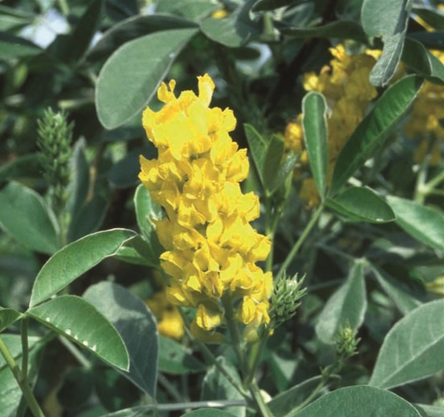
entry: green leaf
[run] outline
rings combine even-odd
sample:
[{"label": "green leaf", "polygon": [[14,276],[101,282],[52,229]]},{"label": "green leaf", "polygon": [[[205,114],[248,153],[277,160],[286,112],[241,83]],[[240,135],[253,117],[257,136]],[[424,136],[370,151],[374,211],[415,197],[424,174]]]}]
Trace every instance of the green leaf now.
[{"label": "green leaf", "polygon": [[362,28],[359,24],[353,21],[339,20],[321,26],[302,28],[297,27],[295,28],[282,28],[281,31],[284,34],[297,39],[314,38],[323,38],[350,39],[365,43],[367,42],[367,37]]},{"label": "green leaf", "polygon": [[[208,371],[204,378],[202,385],[201,400],[205,401],[206,400],[211,401],[215,399],[236,400],[242,400],[243,397],[217,368],[214,364]],[[232,378],[235,381],[240,385],[242,385],[239,375],[235,366],[232,364],[224,357],[216,358],[219,363]],[[236,407],[229,407],[225,409],[232,415],[242,417],[246,415],[246,406],[238,406]]]},{"label": "green leaf", "polygon": [[260,179],[263,185],[264,181],[263,174],[263,170],[265,155],[267,147],[267,143],[263,138],[252,125],[248,124],[244,124],[244,128],[246,136],[249,146],[250,153],[255,165]]},{"label": "green leaf", "polygon": [[89,303],[83,299],[79,297],[71,295],[63,295],[57,297],[27,311],[26,314],[40,322],[47,327],[66,337],[80,346],[94,354],[106,362],[122,370],[128,370],[129,366],[129,359],[127,350],[119,334],[109,321]]},{"label": "green leaf", "polygon": [[396,217],[393,211],[389,205],[371,189],[364,187],[352,187],[345,190],[341,193],[337,195],[332,199],[328,198],[326,204],[331,208],[347,218],[347,220],[356,221],[362,221],[374,223],[382,223],[394,221]]},{"label": "green leaf", "polygon": [[[33,178],[41,176],[42,169],[40,157],[38,154],[30,154],[28,155],[20,156],[9,162],[3,163],[0,169],[0,184],[7,181],[14,179],[25,178]],[[1,51],[1,45],[0,48]]]},{"label": "green leaf", "polygon": [[405,315],[409,313],[418,307],[423,303],[416,299],[401,288],[397,282],[386,273],[384,271],[380,270],[374,266],[371,266],[371,269],[379,284],[387,295],[391,298],[400,312]]},{"label": "green leaf", "polygon": [[181,0],[180,2],[170,1],[158,1],[156,5],[156,13],[160,13],[171,14],[181,16],[185,18],[194,20],[199,21],[204,18],[208,16],[210,13],[220,9],[220,5],[214,2],[206,0]]},{"label": "green leaf", "polygon": [[108,178],[111,184],[116,188],[130,188],[140,183],[138,176],[140,172],[140,166],[139,159],[142,152],[142,147],[136,147],[130,151],[121,159],[113,165],[108,174]]},{"label": "green leaf", "polygon": [[373,85],[380,86],[386,86],[395,72],[403,50],[405,36],[407,29],[407,24],[412,4],[412,0],[393,0],[389,2],[385,0],[364,0],[361,12],[361,18],[364,31],[370,36],[377,37],[381,37],[384,44],[383,52],[375,66],[372,70],[370,76],[370,80]]},{"label": "green leaf", "polygon": [[345,283],[341,285],[329,299],[325,305],[318,319],[316,326],[316,332],[320,340],[326,343],[330,344],[334,342],[339,330],[343,327],[349,324],[352,329],[358,329],[364,321],[364,317],[367,307],[366,293],[362,261],[356,261],[351,269]]},{"label": "green leaf", "polygon": [[326,101],[323,95],[315,91],[311,91],[304,96],[302,103],[303,112],[302,123],[305,145],[307,149],[311,171],[316,183],[320,195],[323,200],[325,195],[326,183],[328,171],[328,138],[327,119],[326,115],[327,111],[327,106]]},{"label": "green leaf", "polygon": [[444,407],[440,406],[435,406],[420,404],[415,404],[415,406],[426,413],[427,417],[444,417]]},{"label": "green leaf", "polygon": [[29,41],[19,37],[13,35],[9,33],[0,33],[0,60],[5,60],[21,58],[30,57],[38,55],[44,51],[40,47]]},{"label": "green leaf", "polygon": [[435,6],[418,5],[418,6],[413,7],[412,11],[435,29],[444,29],[444,12]]},{"label": "green leaf", "polygon": [[397,217],[396,223],[406,232],[419,241],[424,244],[439,251],[444,252],[444,235],[443,231],[444,217],[444,213],[436,208],[428,207],[414,201],[392,196],[388,196],[387,200]]},{"label": "green leaf", "polygon": [[[406,43],[408,39],[413,39],[422,43],[425,48],[430,49],[441,49],[443,46],[442,41],[444,33],[444,30],[438,30],[431,32],[426,31],[424,32],[413,32],[409,33],[406,39]],[[405,49],[402,54],[407,53]]]},{"label": "green leaf", "polygon": [[11,324],[15,322],[20,316],[19,312],[11,308],[4,308],[0,307],[0,332],[1,332]]},{"label": "green leaf", "polygon": [[159,370],[166,373],[178,375],[185,375],[194,372],[204,371],[207,366],[193,356],[191,350],[185,346],[168,337],[160,336],[159,340],[160,344],[159,355]]},{"label": "green leaf", "polygon": [[142,235],[149,240],[155,235],[155,225],[154,220],[160,220],[162,217],[162,211],[161,207],[152,200],[149,192],[143,184],[140,184],[137,188],[134,197],[134,206],[135,206],[137,222]]},{"label": "green leaf", "polygon": [[391,388],[422,379],[444,370],[444,326],[444,299],[421,305],[394,325],[386,336],[378,356],[369,384],[381,388]]},{"label": "green leaf", "polygon": [[157,327],[153,316],[144,303],[124,288],[110,282],[102,282],[89,288],[84,294],[84,298],[94,305],[115,327],[125,343],[130,358],[129,372],[122,372],[123,375],[141,389],[151,395],[155,395],[157,376],[158,348],[158,338]]},{"label": "green leaf", "polygon": [[243,5],[239,7],[227,17],[220,19],[216,19],[211,17],[202,21],[200,27],[201,31],[210,39],[225,46],[233,48],[237,48],[244,45],[253,38],[257,36],[261,33],[261,25],[256,21],[251,20],[250,15],[250,11],[252,4],[257,0],[247,0]]},{"label": "green leaf", "polygon": [[144,108],[153,96],[180,51],[197,31],[196,29],[177,29],[153,33],[125,43],[122,47],[118,48],[105,64],[100,72],[96,88],[96,106],[99,119],[103,126],[108,129],[113,129],[127,122]]},{"label": "green leaf", "polygon": [[41,196],[31,189],[19,183],[12,182],[0,190],[0,225],[17,240],[21,244],[37,252],[48,254],[54,253],[60,246],[58,239],[58,228],[56,219],[52,211],[45,203]]},{"label": "green leaf", "polygon": [[91,44],[93,37],[96,33],[101,20],[104,0],[92,0],[82,15],[77,22],[72,32],[67,35],[59,35],[53,43],[48,47],[48,52],[56,58],[63,62],[73,64],[78,62],[84,55]]},{"label": "green leaf", "polygon": [[0,31],[12,31],[17,30],[24,27],[32,24],[36,17],[33,13],[27,12],[18,7],[11,7],[0,5]]},{"label": "green leaf", "polygon": [[[73,153],[71,160],[72,174],[72,178],[69,187],[69,195],[67,205],[67,210],[71,213],[71,217],[75,217],[86,201],[90,187],[90,171],[89,173],[90,165],[85,155],[86,149],[86,143],[84,140],[80,140],[75,143]],[[72,228],[70,223],[70,229],[67,235],[75,235],[76,233]]]},{"label": "green leaf", "polygon": [[295,415],[298,417],[385,417],[391,416],[414,417],[421,417],[418,411],[409,403],[400,397],[388,391],[368,386],[353,386],[339,389],[322,397]]},{"label": "green leaf", "polygon": [[92,61],[102,59],[107,57],[118,48],[127,42],[152,33],[173,29],[190,28],[197,27],[197,24],[186,19],[177,16],[160,14],[156,12],[156,14],[148,15],[141,15],[133,16],[114,25],[103,35],[97,43],[88,53],[87,58]]},{"label": "green leaf", "polygon": [[[4,364],[3,357],[2,357],[1,364],[5,366],[0,366],[0,415],[3,417],[7,417],[19,415],[17,411],[19,407],[22,396],[22,392],[13,375],[9,367]],[[28,338],[28,340],[30,351],[29,357],[28,380],[32,383],[34,380],[39,362],[41,349],[31,349],[40,338]],[[15,359],[21,357],[21,336],[17,335],[0,335],[3,341]]]},{"label": "green leaf", "polygon": [[413,39],[406,38],[405,43],[405,47],[402,55],[402,59],[404,63],[418,74],[431,79],[436,82],[444,83],[444,65],[439,59],[432,54],[419,42]]},{"label": "green leaf", "polygon": [[335,165],[330,192],[331,195],[335,194],[348,179],[352,175],[370,158],[384,145],[385,141],[392,130],[403,117],[416,97],[422,85],[422,78],[412,75],[404,78],[398,81],[387,89],[383,96],[379,99],[371,111],[357,127],[341,151]]},{"label": "green leaf", "polygon": [[141,235],[137,235],[124,243],[118,250],[114,257],[121,261],[132,264],[159,268],[160,265],[159,256],[162,251],[161,247],[157,248],[153,248],[153,245],[149,242]]},{"label": "green leaf", "polygon": [[[21,335],[5,333],[0,336],[8,349],[13,358],[17,361],[22,357],[22,344]],[[40,337],[32,336],[28,336],[28,348],[30,352],[34,351],[37,346],[38,348],[38,342],[42,341]],[[3,360],[0,364],[0,370],[7,366],[6,364]]]},{"label": "green leaf", "polygon": [[74,213],[68,232],[68,241],[72,242],[96,231],[100,228],[105,218],[108,208],[108,201],[100,195],[94,195],[91,199],[84,204],[78,211]]},{"label": "green leaf", "polygon": [[[277,181],[279,171],[284,152],[284,145],[283,141],[278,135],[273,135],[267,145],[264,158],[262,172],[263,170],[263,176],[264,184],[265,188],[270,196],[276,188],[280,185]],[[282,180],[285,178],[280,178],[278,179]]]},{"label": "green leaf", "polygon": [[106,258],[115,255],[125,241],[135,236],[135,232],[125,229],[114,229],[106,231],[101,231],[84,237],[66,246],[52,256],[44,265],[37,276],[32,291],[30,305],[31,307],[49,298],[53,295],[60,291],[81,275]]}]

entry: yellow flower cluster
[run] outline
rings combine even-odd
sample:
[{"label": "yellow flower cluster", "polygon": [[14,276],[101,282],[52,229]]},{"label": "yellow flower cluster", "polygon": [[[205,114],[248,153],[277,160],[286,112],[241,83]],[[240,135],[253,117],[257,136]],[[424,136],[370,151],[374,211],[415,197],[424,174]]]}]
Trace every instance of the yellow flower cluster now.
[{"label": "yellow flower cluster", "polygon": [[[324,95],[331,113],[328,118],[329,170],[330,176],[339,153],[357,126],[363,119],[368,105],[377,95],[377,90],[369,82],[370,71],[376,62],[376,58],[379,52],[371,51],[354,55],[349,55],[343,45],[339,44],[336,48],[329,49],[334,58],[330,62],[330,66],[325,66],[318,75],[313,72],[305,74],[303,81],[303,85],[306,91],[318,91]],[[287,125],[284,136],[284,142],[287,149],[297,153],[302,152],[301,159],[302,168],[307,165],[308,159],[304,146],[303,135],[301,124],[301,114],[295,120]],[[307,201],[309,208],[319,204],[319,197],[314,180],[309,178],[303,181],[300,196]]]},{"label": "yellow flower cluster", "polygon": [[[442,159],[440,147],[440,141],[444,141],[444,129],[440,122],[444,117],[444,87],[427,81],[426,80],[414,103],[410,116],[410,121],[405,125],[404,130],[407,135],[412,138],[421,139],[415,153],[415,159],[417,163],[422,162],[425,156],[430,153],[430,164],[433,166],[439,165]],[[430,51],[441,61],[444,65],[444,52],[440,51]]]},{"label": "yellow flower cluster", "polygon": [[177,98],[174,93],[175,81],[171,80],[168,87],[163,82],[158,91],[158,99],[166,104],[158,113],[148,108],[143,112],[143,125],[149,139],[158,148],[158,159],[149,160],[141,157],[141,172],[138,176],[150,192],[152,199],[164,208],[166,217],[156,223],[158,238],[166,251],[161,256],[161,266],[170,278],[167,295],[174,304],[197,308],[196,315],[191,327],[192,332],[201,340],[221,341],[222,335],[215,330],[224,323],[224,310],[228,303],[233,307],[236,319],[245,325],[246,337],[253,339],[259,326],[269,322],[268,309],[272,286],[272,273],[265,273],[255,263],[266,259],[270,250],[270,240],[256,231],[249,223],[259,216],[259,199],[254,193],[243,194],[239,183],[248,176],[249,166],[246,150],[238,150],[238,146],[231,138],[229,133],[235,128],[236,120],[231,110],[209,107],[215,85],[207,74],[198,78],[198,95],[191,91],[183,91]]}]

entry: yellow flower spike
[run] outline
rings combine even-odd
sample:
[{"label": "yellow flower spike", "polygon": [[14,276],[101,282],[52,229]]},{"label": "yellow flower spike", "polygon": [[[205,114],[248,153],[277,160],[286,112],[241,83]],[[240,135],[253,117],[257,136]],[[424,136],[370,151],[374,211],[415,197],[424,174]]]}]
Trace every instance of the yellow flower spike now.
[{"label": "yellow flower spike", "polygon": [[232,110],[209,107],[215,86],[213,81],[207,74],[198,78],[198,94],[186,90],[176,97],[174,93],[174,83],[162,84],[158,92],[159,99],[166,104],[160,111],[145,110],[142,119],[148,138],[158,149],[158,159],[149,161],[142,157],[140,178],[151,194],[153,200],[165,209],[166,217],[156,223],[159,240],[166,250],[160,257],[161,265],[171,281],[167,290],[168,299],[175,304],[197,308],[195,319],[191,326],[192,333],[202,340],[221,341],[221,335],[214,330],[225,324],[222,315],[222,299],[229,292],[237,320],[250,327],[266,324],[267,316],[263,313],[248,317],[240,312],[243,297],[250,296],[256,306],[268,306],[268,299],[271,294],[271,273],[264,274],[254,263],[266,258],[270,250],[270,240],[256,232],[249,222],[259,217],[259,199],[253,193],[243,194],[239,183],[248,176],[249,162],[245,150],[240,150],[230,136],[237,123]]}]

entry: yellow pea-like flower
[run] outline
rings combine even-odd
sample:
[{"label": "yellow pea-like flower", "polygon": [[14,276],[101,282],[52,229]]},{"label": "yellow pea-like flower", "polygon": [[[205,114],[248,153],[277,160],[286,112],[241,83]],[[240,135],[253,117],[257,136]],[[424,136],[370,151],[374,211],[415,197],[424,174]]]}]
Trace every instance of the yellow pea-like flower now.
[{"label": "yellow pea-like flower", "polygon": [[232,302],[236,319],[243,324],[250,340],[254,340],[259,327],[270,321],[267,311],[272,290],[272,275],[257,266],[256,262],[266,260],[271,246],[269,239],[256,231],[249,222],[259,217],[259,198],[253,193],[243,194],[239,183],[248,177],[249,163],[246,150],[240,150],[230,135],[237,123],[232,110],[209,106],[215,85],[208,74],[198,78],[198,95],[191,91],[183,91],[178,97],[174,94],[175,82],[162,83],[158,91],[158,99],[166,104],[157,112],[147,108],[143,114],[142,121],[149,140],[158,148],[158,158],[150,161],[141,156],[141,170],[139,178],[150,192],[153,200],[165,209],[166,217],[156,222],[158,238],[165,250],[160,257],[161,265],[170,280],[167,290],[168,300],[177,305],[196,308],[196,315],[190,329],[202,341],[221,342],[222,334],[216,330],[224,325],[224,304],[228,298]]}]

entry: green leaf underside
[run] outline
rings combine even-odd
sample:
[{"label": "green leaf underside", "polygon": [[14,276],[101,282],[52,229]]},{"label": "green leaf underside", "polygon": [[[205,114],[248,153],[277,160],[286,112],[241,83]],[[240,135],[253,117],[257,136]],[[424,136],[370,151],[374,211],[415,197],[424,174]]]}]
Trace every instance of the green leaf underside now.
[{"label": "green leaf underside", "polygon": [[384,417],[390,416],[415,417],[420,417],[419,412],[410,404],[400,397],[388,391],[368,386],[353,386],[339,389],[322,397],[305,408],[300,412],[296,414],[296,417]]},{"label": "green leaf underside", "polygon": [[378,37],[382,37],[384,44],[382,55],[372,70],[370,76],[371,83],[377,86],[386,86],[395,72],[402,53],[407,26],[408,19],[413,1],[407,0],[392,0],[388,2],[385,0],[364,0],[361,11],[361,19],[364,30],[369,36]]},{"label": "green leaf underside", "polygon": [[120,126],[127,122],[144,108],[156,92],[160,83],[164,78],[177,55],[190,39],[197,33],[197,29],[175,29],[150,34],[126,43],[118,49],[114,53],[104,65],[99,75],[96,90],[96,103],[99,120],[105,128],[112,129]]},{"label": "green leaf underside", "polygon": [[155,396],[157,377],[158,347],[158,335],[156,323],[151,313],[143,302],[123,287],[109,282],[102,282],[88,288],[83,297],[98,309],[115,327],[126,346],[130,361],[129,372],[123,372],[123,375],[141,389],[151,395]]},{"label": "green leaf underside", "polygon": [[38,274],[33,287],[30,304],[31,307],[44,301],[64,288],[81,275],[106,258],[114,255],[125,241],[135,236],[135,232],[125,229],[113,229],[106,231],[101,231],[84,237],[66,246],[56,253],[47,261]]},{"label": "green leaf underside", "polygon": [[325,195],[326,183],[328,168],[328,138],[327,119],[326,115],[327,109],[327,105],[324,96],[317,92],[312,91],[306,94],[302,102],[303,112],[302,124],[304,135],[304,139],[309,158],[310,167],[320,195],[323,200]]},{"label": "green leaf underside", "polygon": [[371,189],[362,187],[353,187],[348,189],[347,189],[332,199],[327,199],[327,206],[328,206],[353,221],[363,221],[375,223],[382,223],[394,221],[396,217],[390,206]]},{"label": "green leaf underside", "polygon": [[246,0],[242,6],[240,6],[232,13],[228,17],[221,19],[215,19],[210,17],[202,21],[200,27],[201,31],[210,39],[228,47],[235,48],[243,46],[245,43],[261,33],[261,29],[259,24],[251,20],[249,15],[251,6],[257,0]]},{"label": "green leaf underside", "polygon": [[57,224],[54,215],[41,196],[31,189],[19,183],[12,182],[0,190],[0,223],[4,229],[14,237],[18,242],[31,249],[37,252],[48,254],[54,253],[59,247]]},{"label": "green leaf underside", "polygon": [[341,327],[349,324],[351,328],[358,329],[363,322],[367,306],[366,294],[363,270],[363,266],[361,262],[356,262],[350,271],[346,281],[330,298],[327,302],[319,317],[316,327],[316,332],[320,340],[329,344],[333,343]]},{"label": "green leaf underside", "polygon": [[437,209],[425,206],[417,202],[397,197],[390,196],[386,199],[394,211],[397,217],[396,223],[410,235],[429,247],[436,249],[444,253],[444,213]]},{"label": "green leaf underside", "polygon": [[421,77],[413,75],[404,78],[398,81],[387,89],[383,96],[378,100],[374,107],[355,130],[341,151],[336,162],[333,174],[332,183],[330,189],[330,194],[334,195],[357,170],[383,146],[389,134],[406,113],[421,88],[423,81]]},{"label": "green leaf underside", "polygon": [[391,388],[425,378],[438,372],[444,370],[444,313],[444,300],[438,300],[423,305],[417,308],[398,322],[392,328],[387,335],[379,352],[375,367],[369,384],[381,388]]},{"label": "green leaf underside", "polygon": [[88,53],[88,58],[93,60],[101,58],[110,54],[127,42],[152,33],[168,30],[186,28],[192,28],[197,26],[197,24],[181,17],[172,15],[156,13],[152,15],[143,15],[133,16],[118,23],[111,27]]},{"label": "green leaf underside", "polygon": [[127,370],[129,366],[128,352],[119,334],[109,321],[90,304],[80,297],[69,295],[62,295],[44,303],[27,311],[27,314],[58,333],[66,337],[97,356],[106,362],[122,370]]}]

